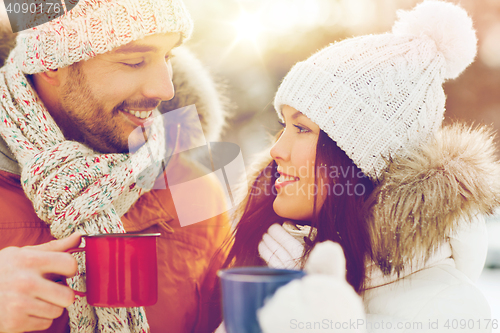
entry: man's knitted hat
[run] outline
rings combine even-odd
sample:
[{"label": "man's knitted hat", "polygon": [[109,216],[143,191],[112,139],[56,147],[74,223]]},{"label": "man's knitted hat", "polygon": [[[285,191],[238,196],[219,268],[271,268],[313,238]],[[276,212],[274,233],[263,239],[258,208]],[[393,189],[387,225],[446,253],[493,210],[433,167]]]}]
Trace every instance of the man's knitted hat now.
[{"label": "man's knitted hat", "polygon": [[184,41],[190,37],[192,30],[192,21],[189,14],[181,0],[80,0],[72,10],[56,19],[19,33],[14,58],[23,72],[27,74],[32,74],[64,67],[83,60],[87,60],[99,54],[105,53],[117,47],[153,34],[172,32],[180,32]]},{"label": "man's knitted hat", "polygon": [[357,37],[333,44],[321,50],[305,61],[297,63],[285,77],[275,97],[274,104],[280,118],[283,105],[288,105],[303,113],[325,131],[365,174],[375,180],[387,165],[387,158],[397,153],[403,154],[405,149],[420,143],[441,126],[445,105],[445,95],[441,85],[445,80],[455,78],[475,59],[477,38],[471,20],[463,9],[453,4],[440,1],[425,1],[410,11],[398,11],[398,19],[390,33]]}]

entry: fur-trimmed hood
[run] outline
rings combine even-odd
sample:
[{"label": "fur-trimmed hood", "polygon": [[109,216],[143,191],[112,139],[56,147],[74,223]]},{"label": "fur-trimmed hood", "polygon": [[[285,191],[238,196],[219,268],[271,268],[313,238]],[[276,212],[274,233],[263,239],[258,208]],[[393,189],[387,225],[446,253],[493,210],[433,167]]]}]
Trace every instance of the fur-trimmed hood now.
[{"label": "fur-trimmed hood", "polygon": [[462,124],[455,124],[441,128],[434,137],[425,144],[390,160],[387,168],[380,178],[373,196],[375,202],[370,212],[370,232],[373,245],[373,258],[385,274],[400,273],[406,267],[411,267],[415,260],[426,260],[460,227],[459,223],[467,223],[477,214],[490,214],[500,203],[500,164],[498,159],[492,130],[487,127],[472,128]]},{"label": "fur-trimmed hood", "polygon": [[16,34],[14,34],[9,30],[8,30],[0,24],[0,67],[2,67],[8,55],[15,45],[15,38]]}]

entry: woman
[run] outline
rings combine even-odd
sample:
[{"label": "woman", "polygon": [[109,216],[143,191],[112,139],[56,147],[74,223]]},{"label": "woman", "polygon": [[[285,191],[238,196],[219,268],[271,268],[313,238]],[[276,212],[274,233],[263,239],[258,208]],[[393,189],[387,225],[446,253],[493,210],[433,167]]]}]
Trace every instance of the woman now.
[{"label": "woman", "polygon": [[[442,128],[445,100],[442,84],[445,80],[456,78],[474,59],[476,52],[476,36],[466,12],[458,6],[440,1],[425,1],[409,12],[401,12],[391,33],[353,38],[329,46],[294,66],[284,79],[276,95],[274,105],[285,127],[271,151],[272,161],[259,171],[244,204],[226,266],[267,265],[278,267],[303,267],[316,244],[329,240],[340,244],[345,256],[347,281],[362,298],[367,316],[375,325],[363,328],[385,332],[389,327],[379,326],[383,321],[401,325],[402,332],[408,322],[422,323],[421,331],[437,331],[455,328],[453,320],[470,319],[470,332],[490,331],[488,303],[470,281],[478,278],[484,262],[484,221],[481,216],[499,205],[500,193],[499,180],[500,170],[490,132],[484,128],[472,129],[459,125]],[[343,305],[333,294],[324,294],[321,301],[302,304],[289,302],[293,293],[304,292],[306,278],[283,287],[263,310],[260,320],[265,332],[298,331],[290,327],[291,319],[302,316],[305,323],[321,319],[317,314],[335,314]],[[311,225],[290,230],[290,219],[297,225]]]}]

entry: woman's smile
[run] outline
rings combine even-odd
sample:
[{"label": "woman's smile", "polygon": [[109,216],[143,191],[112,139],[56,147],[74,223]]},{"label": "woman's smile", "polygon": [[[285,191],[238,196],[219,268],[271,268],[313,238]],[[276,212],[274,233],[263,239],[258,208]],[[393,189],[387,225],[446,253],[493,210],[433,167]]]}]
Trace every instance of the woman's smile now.
[{"label": "woman's smile", "polygon": [[278,172],[280,175],[280,176],[275,182],[275,186],[277,190],[285,186],[296,182],[300,180],[300,178],[286,174],[279,170],[279,168],[278,167]]}]

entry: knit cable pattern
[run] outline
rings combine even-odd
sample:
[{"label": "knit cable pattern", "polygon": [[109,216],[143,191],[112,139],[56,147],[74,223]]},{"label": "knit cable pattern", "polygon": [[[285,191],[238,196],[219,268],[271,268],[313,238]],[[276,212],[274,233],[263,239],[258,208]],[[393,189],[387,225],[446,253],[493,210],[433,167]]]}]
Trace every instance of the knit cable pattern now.
[{"label": "knit cable pattern", "polygon": [[[23,31],[18,34],[16,46],[16,61],[23,72],[29,74],[39,73],[51,69],[61,68],[80,61],[89,59],[112,50],[118,47],[154,34],[169,33],[180,33],[183,41],[189,40],[193,27],[192,20],[182,0],[80,0],[78,4],[69,12],[49,22]],[[35,14],[32,19],[37,19]]]}]

